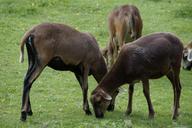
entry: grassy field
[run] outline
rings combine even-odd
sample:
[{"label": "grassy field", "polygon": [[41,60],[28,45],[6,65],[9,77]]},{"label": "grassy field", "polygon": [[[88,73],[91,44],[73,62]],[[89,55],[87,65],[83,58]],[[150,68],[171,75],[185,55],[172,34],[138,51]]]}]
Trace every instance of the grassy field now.
[{"label": "grassy field", "polygon": [[[103,47],[106,45],[108,39],[107,20],[108,13],[116,6],[129,3],[137,6],[140,10],[144,26],[143,31],[143,35],[154,32],[171,32],[176,34],[185,44],[192,39],[192,0],[94,0],[10,0],[0,0],[0,86],[0,128],[19,127],[17,128],[28,127],[33,128],[37,127],[48,128],[60,127],[65,128],[122,128],[130,126],[134,128],[173,128],[192,128],[192,72],[181,70],[181,81],[183,88],[182,90],[180,115],[177,121],[171,121],[173,94],[170,82],[164,77],[160,79],[150,81],[151,93],[152,100],[156,114],[154,121],[147,118],[148,113],[147,104],[142,92],[142,88],[141,84],[136,84],[133,101],[133,113],[129,118],[124,115],[127,105],[127,85],[123,86],[117,98],[115,112],[107,112],[104,119],[97,119],[93,116],[86,116],[82,109],[82,93],[77,81],[71,72],[60,72],[46,68],[39,78],[34,84],[30,94],[31,98],[32,107],[34,115],[28,118],[26,122],[20,122],[20,115],[21,99],[23,84],[23,79],[27,69],[27,57],[25,53],[25,64],[19,64],[19,46],[20,40],[24,33],[34,25],[44,22],[56,22],[68,24],[81,31],[86,31],[92,33],[96,38],[100,46]],[[91,92],[97,85],[93,77],[89,77],[89,97]]]}]

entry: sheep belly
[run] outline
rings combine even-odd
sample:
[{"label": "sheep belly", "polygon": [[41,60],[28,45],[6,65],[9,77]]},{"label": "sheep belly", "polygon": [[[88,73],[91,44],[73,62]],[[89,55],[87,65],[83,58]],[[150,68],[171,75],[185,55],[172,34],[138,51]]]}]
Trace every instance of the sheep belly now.
[{"label": "sheep belly", "polygon": [[56,57],[52,59],[48,64],[48,66],[56,70],[63,71],[69,71],[76,72],[80,72],[80,70],[79,65],[74,65],[66,64],[62,61],[60,57]]}]

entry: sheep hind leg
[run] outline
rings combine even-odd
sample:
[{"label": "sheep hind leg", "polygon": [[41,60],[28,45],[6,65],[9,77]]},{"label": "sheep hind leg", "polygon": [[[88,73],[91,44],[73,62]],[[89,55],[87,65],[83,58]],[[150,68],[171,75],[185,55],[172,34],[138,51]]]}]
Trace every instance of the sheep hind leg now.
[{"label": "sheep hind leg", "polygon": [[175,81],[176,85],[176,95],[175,106],[173,115],[172,119],[174,120],[177,119],[177,118],[179,115],[180,101],[179,103],[180,99],[181,89],[180,81],[178,75],[175,75],[175,79],[176,83]]},{"label": "sheep hind leg", "polygon": [[150,96],[149,80],[142,80],[143,86],[143,92],[147,101],[148,104],[149,116],[150,119],[154,118],[155,113],[153,107]]},{"label": "sheep hind leg", "polygon": [[130,84],[129,87],[128,91],[129,95],[128,106],[127,105],[126,115],[130,115],[132,112],[132,100],[134,89],[134,84]]},{"label": "sheep hind leg", "polygon": [[32,116],[33,114],[30,101],[30,96],[28,96],[28,103],[27,114],[28,116]]},{"label": "sheep hind leg", "polygon": [[108,72],[110,70],[114,62],[114,49],[109,49],[107,54],[108,56],[108,66],[107,64]]},{"label": "sheep hind leg", "polygon": [[174,120],[176,120],[179,114],[178,109],[180,107],[180,103],[179,103],[181,91],[181,86],[179,76],[179,71],[175,72],[171,71],[172,72],[169,72],[167,76],[170,81],[172,84],[174,95],[173,109],[173,113],[172,118]]},{"label": "sheep hind leg", "polygon": [[31,87],[33,83],[37,78],[40,74],[41,72],[44,68],[44,66],[39,66],[36,62],[35,65],[29,70],[28,71],[25,78],[24,82],[23,91],[22,101],[21,114],[21,118],[19,118],[23,121],[25,121],[27,117],[27,113],[29,116],[30,114],[32,115],[30,100],[29,95]]},{"label": "sheep hind leg", "polygon": [[173,105],[173,113],[172,118],[173,120],[177,119],[178,114],[179,116],[178,111],[179,106],[180,108],[179,102],[181,91],[181,86],[180,82],[179,77],[178,75],[171,71],[171,73],[170,71],[167,75],[167,77],[170,81],[172,85],[173,89],[174,96]]},{"label": "sheep hind leg", "polygon": [[[26,44],[28,56],[28,72],[27,70],[28,73],[26,74],[29,74],[33,68],[35,64],[35,57],[33,47],[32,47],[28,44]],[[27,115],[31,116],[33,114],[30,101],[30,97],[28,95],[28,100],[27,111]]]}]

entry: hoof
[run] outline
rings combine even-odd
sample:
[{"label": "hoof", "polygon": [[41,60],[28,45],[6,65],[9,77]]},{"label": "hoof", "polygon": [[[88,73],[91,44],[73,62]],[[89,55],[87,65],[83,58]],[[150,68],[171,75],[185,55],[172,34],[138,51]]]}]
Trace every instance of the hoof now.
[{"label": "hoof", "polygon": [[154,119],[154,115],[151,115],[151,114],[147,117],[150,119]]},{"label": "hoof", "polygon": [[89,110],[87,110],[85,111],[86,115],[92,115],[91,111]]},{"label": "hoof", "polygon": [[26,121],[27,117],[27,113],[23,111],[22,113],[21,111],[21,116],[20,120],[22,121]]},{"label": "hoof", "polygon": [[176,117],[178,117],[180,114],[179,108],[176,113]]},{"label": "hoof", "polygon": [[172,117],[172,120],[175,121],[177,120],[177,117]]},{"label": "hoof", "polygon": [[104,114],[103,113],[101,114],[97,115],[99,114],[94,115],[96,116],[96,118],[100,119],[104,118]]},{"label": "hoof", "polygon": [[33,112],[31,110],[27,112],[27,115],[32,116],[33,114]]},{"label": "hoof", "polygon": [[177,116],[175,114],[172,118],[173,121],[176,121],[177,120]]},{"label": "hoof", "polygon": [[154,119],[155,112],[151,112],[153,113],[149,113],[148,118],[150,119]]},{"label": "hoof", "polygon": [[125,114],[128,116],[129,115],[132,113],[132,110],[127,110]]},{"label": "hoof", "polygon": [[179,115],[179,109],[178,109],[174,111],[172,116],[172,120],[177,120],[177,118]]},{"label": "hoof", "polygon": [[107,109],[107,111],[112,111],[110,112],[114,111],[114,105],[110,104]]}]

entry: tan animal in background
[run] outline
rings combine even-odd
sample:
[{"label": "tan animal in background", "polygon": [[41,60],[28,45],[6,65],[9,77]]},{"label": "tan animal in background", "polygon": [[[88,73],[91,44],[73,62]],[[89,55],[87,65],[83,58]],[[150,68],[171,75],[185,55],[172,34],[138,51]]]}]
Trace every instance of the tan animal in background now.
[{"label": "tan animal in background", "polygon": [[122,47],[125,43],[130,42],[139,38],[140,37],[141,37],[143,25],[139,10],[138,9],[136,6],[132,5],[124,5],[114,9],[109,15],[108,20],[109,30],[109,34],[110,38],[106,48],[103,50],[103,54],[106,59],[109,68],[112,66],[116,59],[118,55],[118,52]]}]

